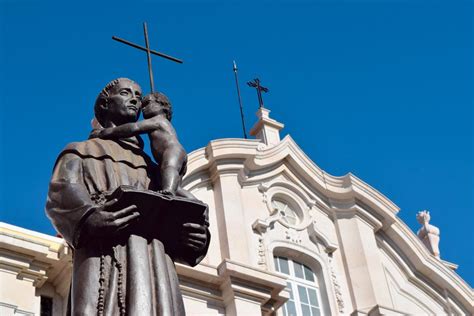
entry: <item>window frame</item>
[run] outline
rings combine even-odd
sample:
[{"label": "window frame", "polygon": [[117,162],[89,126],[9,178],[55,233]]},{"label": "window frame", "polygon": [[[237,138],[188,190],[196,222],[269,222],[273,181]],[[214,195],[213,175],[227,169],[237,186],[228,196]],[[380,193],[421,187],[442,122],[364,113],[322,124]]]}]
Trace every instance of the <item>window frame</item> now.
[{"label": "window frame", "polygon": [[[293,227],[293,228],[301,226],[305,221],[306,217],[302,207],[300,203],[292,196],[285,193],[279,192],[275,192],[267,202],[270,209],[270,214],[275,214],[276,209],[281,216],[278,220],[286,227]],[[283,216],[281,212],[286,210],[281,210],[274,207],[274,203],[275,201],[285,205],[290,209],[292,216]],[[289,221],[290,217],[294,219],[295,223],[290,223]]]},{"label": "window frame", "polygon": [[[287,283],[287,290],[290,286],[293,298],[289,300],[294,302],[297,316],[305,316],[308,314],[303,314],[302,308],[302,304],[306,305],[310,308],[317,308],[320,316],[325,316],[323,305],[322,297],[321,297],[319,280],[316,273],[312,268],[305,264],[288,257],[274,255],[274,260],[275,270],[288,276]],[[313,281],[310,281],[305,278],[301,278],[296,276],[295,262],[303,267],[303,277],[305,277],[304,267],[308,268],[312,274]],[[311,305],[309,295],[308,289],[313,289],[316,293],[316,299],[319,306]],[[288,264],[288,270],[289,274],[282,272],[278,258],[286,259]],[[302,302],[299,292],[298,285],[302,286],[305,290],[308,298],[308,303]],[[282,315],[289,315],[287,308],[287,302],[281,306]]]},{"label": "window frame", "polygon": [[[302,217],[299,211],[299,208],[293,203],[282,197],[277,195],[277,196],[272,197],[271,202],[272,207],[276,210],[281,214],[282,218],[286,223],[288,225],[294,227],[298,225],[302,222]],[[279,209],[274,205],[277,203],[281,203],[279,204],[284,205],[284,209]],[[290,221],[293,219],[293,223]],[[287,210],[288,208],[289,212]]]}]

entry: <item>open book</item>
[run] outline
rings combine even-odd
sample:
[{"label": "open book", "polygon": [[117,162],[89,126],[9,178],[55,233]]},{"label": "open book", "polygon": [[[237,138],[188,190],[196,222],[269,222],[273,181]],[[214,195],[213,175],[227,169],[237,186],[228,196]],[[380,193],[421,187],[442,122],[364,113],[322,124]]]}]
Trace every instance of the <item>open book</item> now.
[{"label": "open book", "polygon": [[119,187],[106,198],[109,200],[116,199],[119,201],[114,204],[114,209],[122,209],[131,205],[136,205],[138,211],[141,215],[138,221],[127,229],[122,233],[139,235],[145,238],[159,238],[165,245],[165,247],[174,247],[179,240],[182,225],[185,223],[194,223],[204,225],[207,221],[207,205],[197,200],[193,200],[181,197],[171,196],[148,190],[140,190],[130,186],[123,186]]}]

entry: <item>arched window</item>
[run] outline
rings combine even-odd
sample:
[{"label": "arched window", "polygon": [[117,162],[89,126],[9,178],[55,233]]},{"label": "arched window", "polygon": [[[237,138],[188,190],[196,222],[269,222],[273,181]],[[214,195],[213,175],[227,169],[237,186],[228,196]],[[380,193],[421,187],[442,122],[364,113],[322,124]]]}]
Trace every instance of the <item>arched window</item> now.
[{"label": "arched window", "polygon": [[287,288],[290,293],[290,297],[289,299],[282,308],[284,316],[318,316],[323,315],[323,310],[321,304],[321,300],[318,281],[316,275],[311,268],[297,261],[283,257],[275,256],[274,261],[276,270],[289,276],[287,281]]}]

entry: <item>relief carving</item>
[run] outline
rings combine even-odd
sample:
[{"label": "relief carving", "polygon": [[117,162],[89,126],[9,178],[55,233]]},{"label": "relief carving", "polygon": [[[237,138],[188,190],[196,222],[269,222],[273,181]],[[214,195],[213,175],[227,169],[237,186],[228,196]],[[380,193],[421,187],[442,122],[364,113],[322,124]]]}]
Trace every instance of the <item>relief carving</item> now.
[{"label": "relief carving", "polygon": [[268,184],[262,183],[258,186],[258,189],[261,194],[262,192],[262,199],[263,203],[267,203],[267,192],[269,188]]},{"label": "relief carving", "polygon": [[300,233],[294,229],[293,229],[290,228],[285,231],[285,238],[290,241],[297,244],[301,244],[302,241]]},{"label": "relief carving", "polygon": [[341,288],[335,268],[332,255],[328,256],[330,272],[334,290],[335,295],[338,307],[340,313],[343,313],[344,307],[344,302],[342,294]]},{"label": "relief carving", "polygon": [[261,235],[258,240],[258,266],[265,270],[267,269],[267,265],[265,253],[265,248],[264,239]]}]

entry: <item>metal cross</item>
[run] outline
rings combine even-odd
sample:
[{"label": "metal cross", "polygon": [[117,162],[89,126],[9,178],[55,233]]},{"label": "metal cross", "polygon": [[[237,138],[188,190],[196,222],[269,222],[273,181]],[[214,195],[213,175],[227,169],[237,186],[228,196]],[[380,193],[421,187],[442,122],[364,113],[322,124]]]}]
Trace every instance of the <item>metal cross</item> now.
[{"label": "metal cross", "polygon": [[259,104],[259,108],[260,108],[264,107],[263,100],[261,92],[265,92],[265,93],[269,91],[269,89],[265,87],[261,86],[260,81],[258,78],[256,78],[252,81],[247,82],[247,85],[251,87],[256,88],[258,97]]},{"label": "metal cross", "polygon": [[183,63],[183,61],[174,57],[155,51],[150,49],[149,44],[147,26],[146,22],[143,23],[145,41],[146,47],[143,47],[115,36],[111,38],[115,40],[133,47],[141,50],[146,51],[147,55],[148,67],[150,81],[151,93],[154,93],[154,84],[152,68],[151,59],[151,54],[153,54],[164,58],[170,60],[174,61],[178,63]]}]

